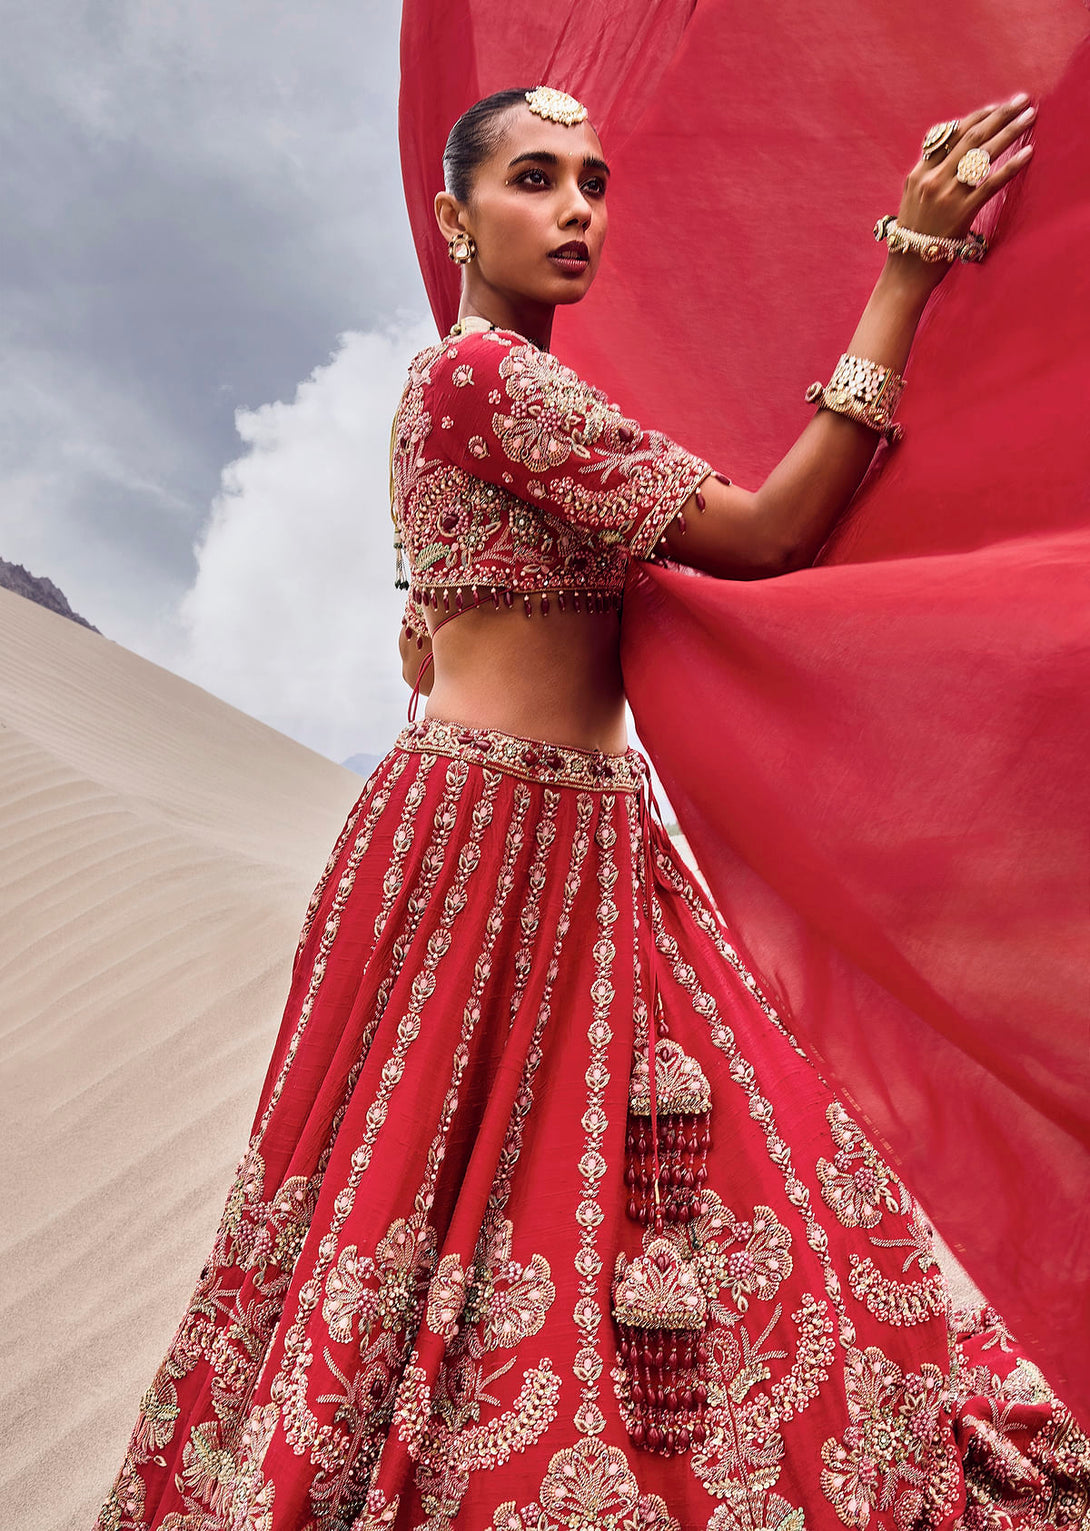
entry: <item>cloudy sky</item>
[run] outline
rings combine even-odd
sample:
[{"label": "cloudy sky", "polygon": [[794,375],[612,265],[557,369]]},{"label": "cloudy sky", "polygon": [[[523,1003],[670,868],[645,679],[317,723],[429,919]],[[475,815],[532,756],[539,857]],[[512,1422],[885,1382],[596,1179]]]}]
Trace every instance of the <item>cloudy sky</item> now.
[{"label": "cloudy sky", "polygon": [[55,0],[8,8],[0,57],[0,315],[6,358],[0,381],[0,555],[50,577],[103,633],[194,680],[337,759],[357,751],[384,752],[405,711],[395,644],[401,605],[393,586],[386,461],[389,427],[407,357],[433,336],[401,198],[396,136],[398,3],[384,0]]}]

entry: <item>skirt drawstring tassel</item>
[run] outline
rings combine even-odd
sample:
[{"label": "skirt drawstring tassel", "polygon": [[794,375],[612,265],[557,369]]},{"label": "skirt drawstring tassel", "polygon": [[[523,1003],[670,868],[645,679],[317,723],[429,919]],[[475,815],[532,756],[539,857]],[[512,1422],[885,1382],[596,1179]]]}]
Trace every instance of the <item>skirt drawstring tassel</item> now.
[{"label": "skirt drawstring tassel", "polygon": [[[646,1049],[637,1054],[630,1081],[625,1164],[628,1217],[646,1227],[643,1253],[630,1261],[619,1255],[613,1288],[613,1315],[621,1337],[620,1351],[628,1381],[629,1435],[636,1446],[668,1457],[702,1445],[707,1435],[704,1423],[707,1303],[693,1260],[689,1226],[701,1215],[710,1135],[711,1093],[709,1083],[698,1063],[670,1038],[659,989],[654,939],[651,933]],[[652,933],[652,848],[650,814],[658,809],[649,778],[645,780],[647,800],[642,817],[647,931]]]}]

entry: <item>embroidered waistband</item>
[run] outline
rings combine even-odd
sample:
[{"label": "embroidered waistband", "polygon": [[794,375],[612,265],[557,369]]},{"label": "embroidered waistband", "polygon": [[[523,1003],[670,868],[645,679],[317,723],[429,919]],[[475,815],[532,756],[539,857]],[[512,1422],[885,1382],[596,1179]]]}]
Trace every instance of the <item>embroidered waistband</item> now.
[{"label": "embroidered waistband", "polygon": [[568,786],[600,791],[638,792],[644,779],[642,758],[634,748],[619,754],[574,748],[513,735],[491,729],[471,727],[425,718],[408,725],[398,734],[395,747],[406,752],[442,754],[497,769],[550,786]]}]

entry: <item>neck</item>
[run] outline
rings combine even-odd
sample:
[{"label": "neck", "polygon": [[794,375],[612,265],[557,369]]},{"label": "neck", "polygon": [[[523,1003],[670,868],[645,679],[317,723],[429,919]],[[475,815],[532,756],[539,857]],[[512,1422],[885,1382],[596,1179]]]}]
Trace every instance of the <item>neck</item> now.
[{"label": "neck", "polygon": [[474,283],[472,289],[467,285],[463,290],[457,317],[461,320],[467,317],[478,317],[486,320],[498,328],[511,330],[527,338],[544,350],[549,350],[555,306],[517,297]]}]

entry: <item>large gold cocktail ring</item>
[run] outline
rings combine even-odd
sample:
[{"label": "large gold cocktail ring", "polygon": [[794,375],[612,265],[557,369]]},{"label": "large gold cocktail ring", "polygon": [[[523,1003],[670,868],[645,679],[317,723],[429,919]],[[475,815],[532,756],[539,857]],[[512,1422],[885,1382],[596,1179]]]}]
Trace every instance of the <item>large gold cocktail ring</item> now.
[{"label": "large gold cocktail ring", "polygon": [[960,123],[959,119],[939,122],[929,128],[923,140],[921,152],[922,158],[926,160],[939,153],[948,151],[950,144],[958,130]]},{"label": "large gold cocktail ring", "polygon": [[990,174],[991,157],[987,150],[982,148],[974,148],[962,155],[957,164],[956,171],[956,178],[958,182],[972,189],[977,189],[985,182]]}]

